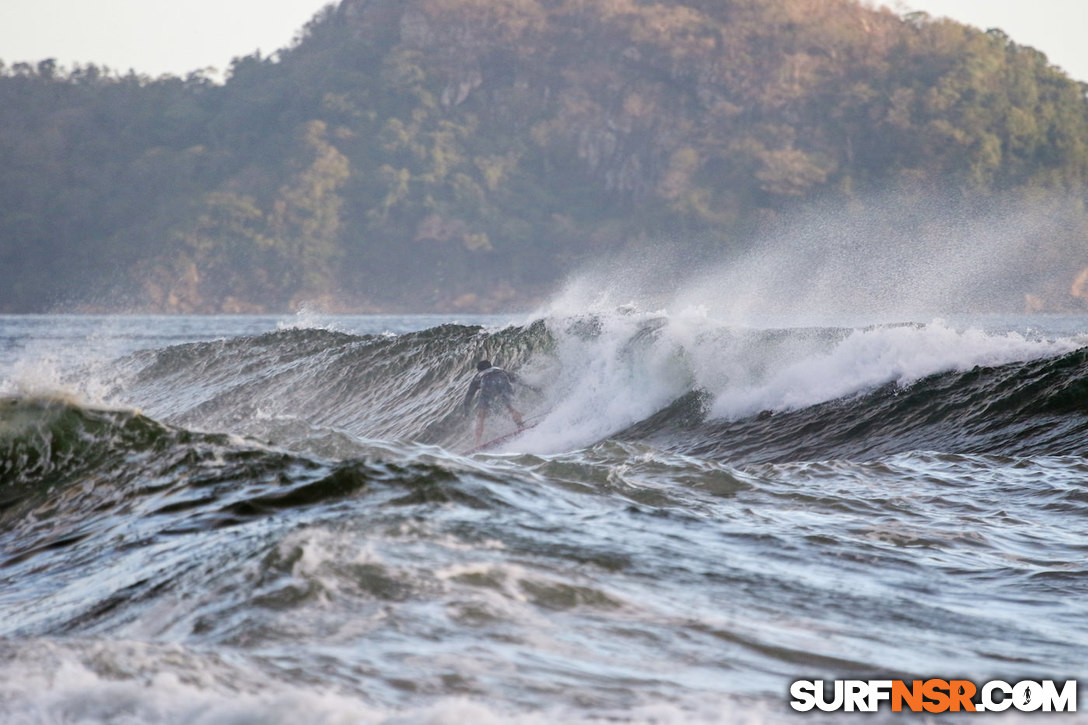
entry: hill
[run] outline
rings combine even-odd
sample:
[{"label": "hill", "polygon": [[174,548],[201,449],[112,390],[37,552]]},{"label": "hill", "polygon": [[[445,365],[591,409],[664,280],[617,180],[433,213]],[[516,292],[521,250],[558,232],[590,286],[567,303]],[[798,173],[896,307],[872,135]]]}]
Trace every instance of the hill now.
[{"label": "hill", "polygon": [[938,201],[955,215],[1058,197],[1064,224],[1021,243],[1038,250],[1011,297],[1002,292],[988,302],[1007,307],[1027,298],[1065,309],[1079,306],[1077,279],[1085,265],[1083,196],[1088,173],[1088,108],[1083,87],[1007,36],[917,14],[905,16],[849,0],[344,0],[314,17],[294,45],[272,56],[238,58],[223,85],[202,76],[150,79],[88,66],[65,71],[49,61],[0,69],[0,311],[94,308],[198,312],[281,311],[310,300],[334,310],[500,310],[531,304],[582,261],[623,249],[676,245],[705,256],[751,250],[768,228],[802,210],[828,206],[879,221],[875,199],[894,195],[901,211],[883,223],[923,227],[932,221],[914,212]]}]

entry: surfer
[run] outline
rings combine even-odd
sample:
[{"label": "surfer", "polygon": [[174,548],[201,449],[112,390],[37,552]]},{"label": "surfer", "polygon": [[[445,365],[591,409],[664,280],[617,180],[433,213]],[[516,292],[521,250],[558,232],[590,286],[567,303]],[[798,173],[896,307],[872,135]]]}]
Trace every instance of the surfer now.
[{"label": "surfer", "polygon": [[476,401],[476,418],[475,437],[477,447],[481,442],[486,418],[491,411],[501,406],[508,412],[520,431],[524,428],[523,418],[520,412],[514,408],[511,400],[514,383],[537,390],[523,382],[513,373],[493,365],[490,360],[483,359],[476,364],[477,373],[472,380],[463,403],[466,414],[470,408],[473,396],[479,391],[479,396]]}]

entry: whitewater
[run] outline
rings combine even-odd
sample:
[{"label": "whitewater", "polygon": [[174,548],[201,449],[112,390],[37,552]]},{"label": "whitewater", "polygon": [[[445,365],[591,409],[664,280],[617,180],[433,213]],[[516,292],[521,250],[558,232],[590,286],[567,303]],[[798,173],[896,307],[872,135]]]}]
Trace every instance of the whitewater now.
[{"label": "whitewater", "polygon": [[[695,295],[667,303],[555,304],[531,315],[218,317],[0,316],[0,721],[7,723],[328,723],[762,723],[855,720],[859,715],[798,715],[789,708],[789,684],[797,679],[1082,679],[1088,647],[1088,320],[1082,316],[939,316],[874,320],[757,318],[700,304]],[[519,388],[514,404],[537,426],[483,453],[473,453],[473,422],[461,405],[477,361],[485,358],[516,372],[536,389]],[[487,421],[487,438],[513,433],[513,421],[498,412]],[[980,718],[1014,723],[1030,717],[1007,714]],[[903,720],[887,711],[866,721]]]}]

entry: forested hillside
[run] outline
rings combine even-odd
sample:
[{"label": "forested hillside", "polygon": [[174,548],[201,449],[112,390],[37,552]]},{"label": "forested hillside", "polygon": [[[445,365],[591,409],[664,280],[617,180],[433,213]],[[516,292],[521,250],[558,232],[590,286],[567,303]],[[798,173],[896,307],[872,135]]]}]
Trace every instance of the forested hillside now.
[{"label": "forested hillside", "polygon": [[1056,308],[1077,305],[1076,277],[1088,264],[1088,220],[1081,207],[1088,178],[1088,108],[1084,88],[1007,36],[917,14],[903,16],[851,0],[343,0],[315,17],[293,46],[272,56],[237,59],[222,85],[202,77],[148,79],[89,66],[62,70],[49,61],[0,69],[0,312],[98,308],[190,312],[281,311],[309,300],[333,310],[500,310],[530,304],[581,261],[616,249],[668,243],[727,251],[758,243],[760,229],[808,205],[841,204],[845,214],[891,192],[917,204],[931,194],[966,213],[1001,202],[1060,197],[1072,221],[1063,237],[1024,241],[1041,247],[1029,294]]}]

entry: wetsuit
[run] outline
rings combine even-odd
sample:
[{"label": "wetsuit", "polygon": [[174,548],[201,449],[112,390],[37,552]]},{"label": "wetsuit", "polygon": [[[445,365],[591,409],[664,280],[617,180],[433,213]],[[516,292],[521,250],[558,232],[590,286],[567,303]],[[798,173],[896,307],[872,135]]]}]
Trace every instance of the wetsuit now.
[{"label": "wetsuit", "polygon": [[476,402],[476,409],[482,411],[490,411],[498,409],[508,409],[512,407],[513,383],[518,381],[517,376],[495,365],[485,370],[478,372],[474,377],[467,392],[464,403],[467,409],[473,396],[479,391],[479,396]]}]

